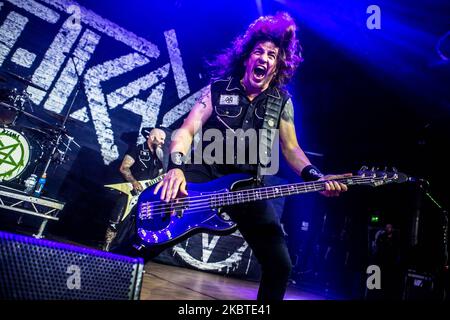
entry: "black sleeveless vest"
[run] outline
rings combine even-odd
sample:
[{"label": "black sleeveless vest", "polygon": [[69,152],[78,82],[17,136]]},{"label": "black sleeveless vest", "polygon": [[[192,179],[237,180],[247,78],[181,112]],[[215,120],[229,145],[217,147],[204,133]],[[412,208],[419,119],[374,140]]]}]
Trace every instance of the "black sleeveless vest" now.
[{"label": "black sleeveless vest", "polygon": [[[202,147],[204,159],[210,163],[214,160],[220,159],[219,163],[212,164],[220,173],[225,174],[240,172],[244,172],[256,175],[259,150],[259,131],[262,127],[264,119],[268,97],[282,100],[281,105],[284,107],[289,96],[281,92],[276,88],[269,88],[260,94],[252,101],[248,99],[242,86],[238,78],[231,78],[216,81],[211,84],[211,96],[213,112],[203,127],[203,136]],[[222,154],[214,152],[209,152],[214,148],[212,144],[216,146],[222,145]],[[278,122],[274,128],[279,128],[279,120]],[[213,157],[208,159],[209,153]],[[206,141],[208,138],[211,142]]]}]

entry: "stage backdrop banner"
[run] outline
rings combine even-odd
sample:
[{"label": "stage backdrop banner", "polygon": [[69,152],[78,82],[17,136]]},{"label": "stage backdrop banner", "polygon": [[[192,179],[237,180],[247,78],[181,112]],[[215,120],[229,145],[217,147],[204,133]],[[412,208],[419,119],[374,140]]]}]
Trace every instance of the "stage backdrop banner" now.
[{"label": "stage backdrop banner", "polygon": [[[102,244],[110,213],[114,206],[118,194],[102,186],[123,181],[118,169],[128,146],[146,141],[141,129],[162,126],[169,131],[177,128],[210,81],[205,73],[204,62],[225,48],[231,41],[257,14],[252,4],[240,4],[240,9],[247,14],[234,17],[233,25],[202,14],[203,9],[190,4],[189,12],[179,4],[169,2],[155,6],[142,1],[132,1],[126,8],[126,13],[109,10],[103,2],[60,0],[9,0],[0,3],[0,67],[3,89],[23,91],[29,94],[32,105],[25,104],[26,111],[54,125],[61,124],[61,118],[68,114],[67,135],[74,138],[80,147],[72,144],[63,164],[50,166],[44,193],[67,203],[58,223],[49,226],[49,231],[85,244]],[[259,268],[251,249],[237,231],[232,235],[221,237],[200,233],[164,252],[157,258],[162,262],[258,280]],[[42,129],[41,124],[21,115],[16,125]],[[49,143],[46,136],[29,137],[44,146]],[[223,2],[222,20],[233,10]],[[38,176],[43,168],[42,162],[37,171]],[[27,171],[21,178],[25,178],[31,173]],[[281,217],[282,203],[279,212]]]},{"label": "stage backdrop banner", "polygon": [[[118,169],[128,146],[146,141],[141,133],[143,128],[159,127],[176,129],[209,82],[204,69],[205,59],[215,54],[236,35],[233,30],[218,32],[218,22],[213,22],[195,7],[191,7],[188,15],[182,3],[166,2],[156,5],[143,1],[132,1],[124,6],[123,2],[107,3],[103,1],[41,0],[9,0],[0,2],[0,89],[8,91],[15,89],[28,94],[32,104],[24,104],[25,111],[55,126],[61,125],[63,116],[69,115],[63,140],[73,139],[79,145],[71,144],[63,164],[50,166],[43,194],[67,203],[55,231],[79,241],[102,241],[116,195],[102,186],[123,181]],[[42,133],[42,122],[21,114],[15,128],[20,133],[24,127],[32,128],[24,133],[27,138],[40,146],[34,150],[49,147],[51,138]],[[36,171],[38,176],[42,173],[46,159],[41,159]],[[25,170],[20,179],[12,182],[22,183],[32,172]],[[210,37],[210,31],[220,34],[220,40]],[[61,145],[60,150],[65,152],[65,146]],[[236,28],[241,27],[235,20]]]},{"label": "stage backdrop banner", "polygon": [[210,235],[205,233],[197,234],[178,244],[171,248],[167,249],[155,258],[154,261],[177,266],[182,266],[200,270],[243,278],[249,280],[259,280],[260,272],[258,263],[251,249],[242,237],[238,230],[232,234],[227,236]]}]

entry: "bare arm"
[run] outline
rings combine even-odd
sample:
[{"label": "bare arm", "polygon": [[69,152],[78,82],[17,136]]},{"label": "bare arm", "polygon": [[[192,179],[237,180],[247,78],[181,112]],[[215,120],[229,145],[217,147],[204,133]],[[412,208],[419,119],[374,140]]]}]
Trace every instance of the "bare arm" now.
[{"label": "bare arm", "polygon": [[185,155],[189,152],[192,141],[195,134],[208,119],[212,112],[212,106],[211,97],[210,86],[208,86],[197,101],[184,121],[182,125],[175,133],[172,142],[170,146],[170,152],[180,152]]},{"label": "bare arm", "polygon": [[136,180],[132,174],[130,169],[131,167],[135,162],[135,161],[131,156],[127,155],[126,154],[122,162],[119,170],[126,181],[130,182],[133,186],[133,188],[139,191],[143,189],[140,183]]},{"label": "bare arm", "polygon": [[286,103],[285,107],[281,115],[280,126],[280,139],[282,152],[291,168],[300,176],[302,169],[311,164],[311,163],[299,145],[297,138],[296,133],[294,122],[294,111],[292,101],[289,99]]},{"label": "bare arm", "polygon": [[120,171],[125,180],[129,182],[133,182],[136,181],[136,180],[132,174],[130,169],[131,167],[135,162],[135,161],[131,156],[127,155],[125,155],[120,167]]},{"label": "bare arm", "polygon": [[[174,134],[170,148],[170,153],[179,152],[185,155],[189,152],[194,136],[196,133],[212,114],[212,107],[210,86],[208,86],[195,104],[182,125]],[[187,196],[186,185],[186,180],[183,171],[179,169],[173,169],[168,171],[163,181],[162,181],[155,187],[154,194],[156,194],[161,188],[161,200],[168,201],[177,197],[179,191]]]},{"label": "bare arm", "polygon": [[[299,145],[297,140],[294,122],[294,111],[292,102],[289,98],[281,115],[280,128],[280,139],[282,152],[289,164],[298,175],[301,175],[302,170],[311,163]],[[337,196],[343,191],[347,191],[347,186],[336,181],[329,181],[331,180],[352,175],[350,174],[345,174],[343,175],[327,175],[320,179],[328,181],[325,184],[326,190],[321,192],[324,196]]]}]

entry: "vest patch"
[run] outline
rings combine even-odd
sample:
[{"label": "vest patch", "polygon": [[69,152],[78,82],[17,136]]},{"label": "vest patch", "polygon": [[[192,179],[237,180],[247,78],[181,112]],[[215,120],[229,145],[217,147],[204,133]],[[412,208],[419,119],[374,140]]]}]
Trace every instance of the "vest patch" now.
[{"label": "vest patch", "polygon": [[239,103],[239,96],[237,95],[220,95],[220,105],[238,105]]}]

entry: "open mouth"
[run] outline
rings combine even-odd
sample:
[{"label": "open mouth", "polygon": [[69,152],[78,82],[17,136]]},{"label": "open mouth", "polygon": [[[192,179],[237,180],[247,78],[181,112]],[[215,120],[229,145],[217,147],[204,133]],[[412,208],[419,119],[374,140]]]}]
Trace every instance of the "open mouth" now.
[{"label": "open mouth", "polygon": [[256,79],[261,80],[265,77],[266,73],[266,68],[263,66],[256,66],[253,71],[254,75]]}]

